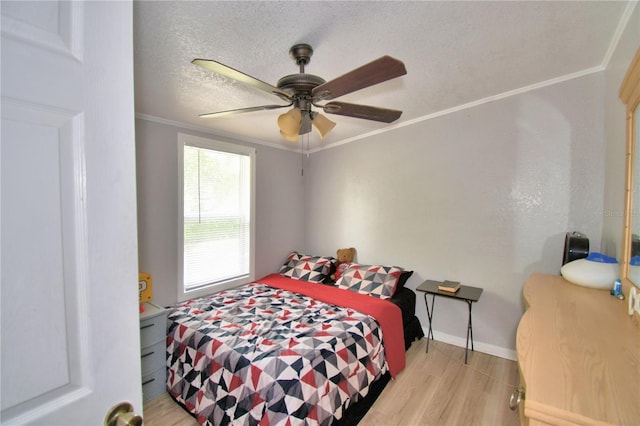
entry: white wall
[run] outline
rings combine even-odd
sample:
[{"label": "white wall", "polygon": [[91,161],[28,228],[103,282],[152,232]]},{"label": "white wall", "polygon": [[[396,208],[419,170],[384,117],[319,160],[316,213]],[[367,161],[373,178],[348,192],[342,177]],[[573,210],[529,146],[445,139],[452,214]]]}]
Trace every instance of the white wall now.
[{"label": "white wall", "polygon": [[[577,230],[590,236],[592,249],[599,249],[602,222],[604,178],[603,107],[603,76],[598,73],[461,111],[313,154],[311,158],[309,185],[309,248],[312,253],[333,253],[337,248],[355,246],[361,263],[395,264],[416,271],[407,286],[414,288],[426,279],[448,279],[485,288],[482,297],[474,309],[474,337],[476,348],[501,355],[513,356],[517,324],[523,311],[521,291],[525,279],[533,271],[557,274],[561,265],[565,232]],[[445,332],[447,339],[464,343],[468,307],[463,303],[438,298],[434,320],[436,339]],[[424,328],[428,325],[424,303],[420,293],[416,310]]]},{"label": "white wall", "polygon": [[[142,119],[136,119],[136,146],[139,264],[140,270],[152,274],[153,282],[154,302],[163,306],[175,304],[177,299],[177,266],[179,251],[177,240],[178,203],[177,133],[184,133],[229,142],[250,144],[175,126]],[[301,175],[301,163],[300,154],[264,146],[257,146],[256,229],[256,278],[276,271],[289,252],[294,249],[303,250],[305,245],[305,232],[304,179]]]},{"label": "white wall", "polygon": [[[621,242],[624,170],[624,108],[617,96],[618,86],[636,48],[640,46],[639,9],[637,7],[606,71],[504,99],[312,154],[306,163],[302,178],[300,154],[258,145],[256,276],[274,272],[289,251],[295,248],[313,254],[332,254],[340,247],[356,246],[360,262],[394,264],[416,271],[407,286],[414,288],[427,278],[457,280],[486,289],[479,303],[474,306],[474,335],[477,349],[507,357],[514,357],[516,327],[523,310],[521,290],[526,277],[533,272],[559,273],[565,232],[577,230],[590,236],[591,250],[618,256]],[[177,132],[207,137],[211,135],[171,125],[140,119],[136,120],[140,269],[153,274],[155,301],[164,306],[176,302],[177,224]],[[437,339],[464,344],[467,309],[464,304],[438,299],[434,325]],[[416,309],[423,326],[427,327],[426,310],[420,293]]]},{"label": "white wall", "polygon": [[626,108],[617,94],[625,74],[637,49],[640,48],[640,7],[636,7],[604,74],[605,78],[604,134],[606,146],[606,158],[604,204],[602,245],[611,256],[622,257],[622,240],[625,176]]}]

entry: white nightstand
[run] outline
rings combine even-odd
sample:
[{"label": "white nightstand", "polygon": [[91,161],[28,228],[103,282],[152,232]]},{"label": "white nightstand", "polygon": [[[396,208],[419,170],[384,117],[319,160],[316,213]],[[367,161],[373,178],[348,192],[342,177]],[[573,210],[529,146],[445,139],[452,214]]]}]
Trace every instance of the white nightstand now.
[{"label": "white nightstand", "polygon": [[140,314],[141,369],[142,380],[143,402],[147,402],[159,396],[165,392],[166,384],[166,326],[167,310],[156,305],[150,302],[144,303],[145,311]]}]

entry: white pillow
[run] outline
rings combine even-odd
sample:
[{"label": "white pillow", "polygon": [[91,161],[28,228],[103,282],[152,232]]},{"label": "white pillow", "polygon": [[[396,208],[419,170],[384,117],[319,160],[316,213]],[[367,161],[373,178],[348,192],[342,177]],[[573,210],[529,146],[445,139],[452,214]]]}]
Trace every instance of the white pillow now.
[{"label": "white pillow", "polygon": [[567,263],[561,267],[561,275],[569,282],[586,287],[598,289],[611,289],[619,273],[619,263],[615,263],[589,260],[589,258],[585,258],[572,261]]}]

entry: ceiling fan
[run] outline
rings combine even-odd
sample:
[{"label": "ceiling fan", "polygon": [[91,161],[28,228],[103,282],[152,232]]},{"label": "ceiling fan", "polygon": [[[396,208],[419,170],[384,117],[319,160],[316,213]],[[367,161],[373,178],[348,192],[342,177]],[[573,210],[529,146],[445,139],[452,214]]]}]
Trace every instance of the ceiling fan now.
[{"label": "ceiling fan", "polygon": [[299,67],[300,72],[282,77],[275,86],[269,84],[214,60],[194,59],[192,63],[224,76],[275,95],[289,103],[285,105],[265,105],[203,114],[199,117],[219,117],[233,114],[282,108],[293,106],[292,109],[278,117],[278,125],[282,136],[289,141],[297,141],[299,136],[310,132],[313,125],[323,138],[336,124],[319,113],[311,110],[313,106],[329,114],[334,114],[388,123],[395,121],[400,117],[402,111],[371,106],[335,101],[319,104],[319,103],[407,74],[403,62],[389,56],[384,56],[349,72],[328,82],[318,76],[305,73],[305,67],[309,62],[314,50],[307,44],[295,44],[289,51],[291,57]]}]

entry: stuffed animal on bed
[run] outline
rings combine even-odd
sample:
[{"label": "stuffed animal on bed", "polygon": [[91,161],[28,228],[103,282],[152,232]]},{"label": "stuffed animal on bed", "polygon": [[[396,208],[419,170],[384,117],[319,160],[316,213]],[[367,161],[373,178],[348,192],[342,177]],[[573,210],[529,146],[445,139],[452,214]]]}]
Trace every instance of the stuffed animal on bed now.
[{"label": "stuffed animal on bed", "polygon": [[356,248],[344,248],[337,250],[337,258],[336,269],[335,273],[330,276],[333,282],[338,280],[348,265],[354,261],[356,252]]}]

